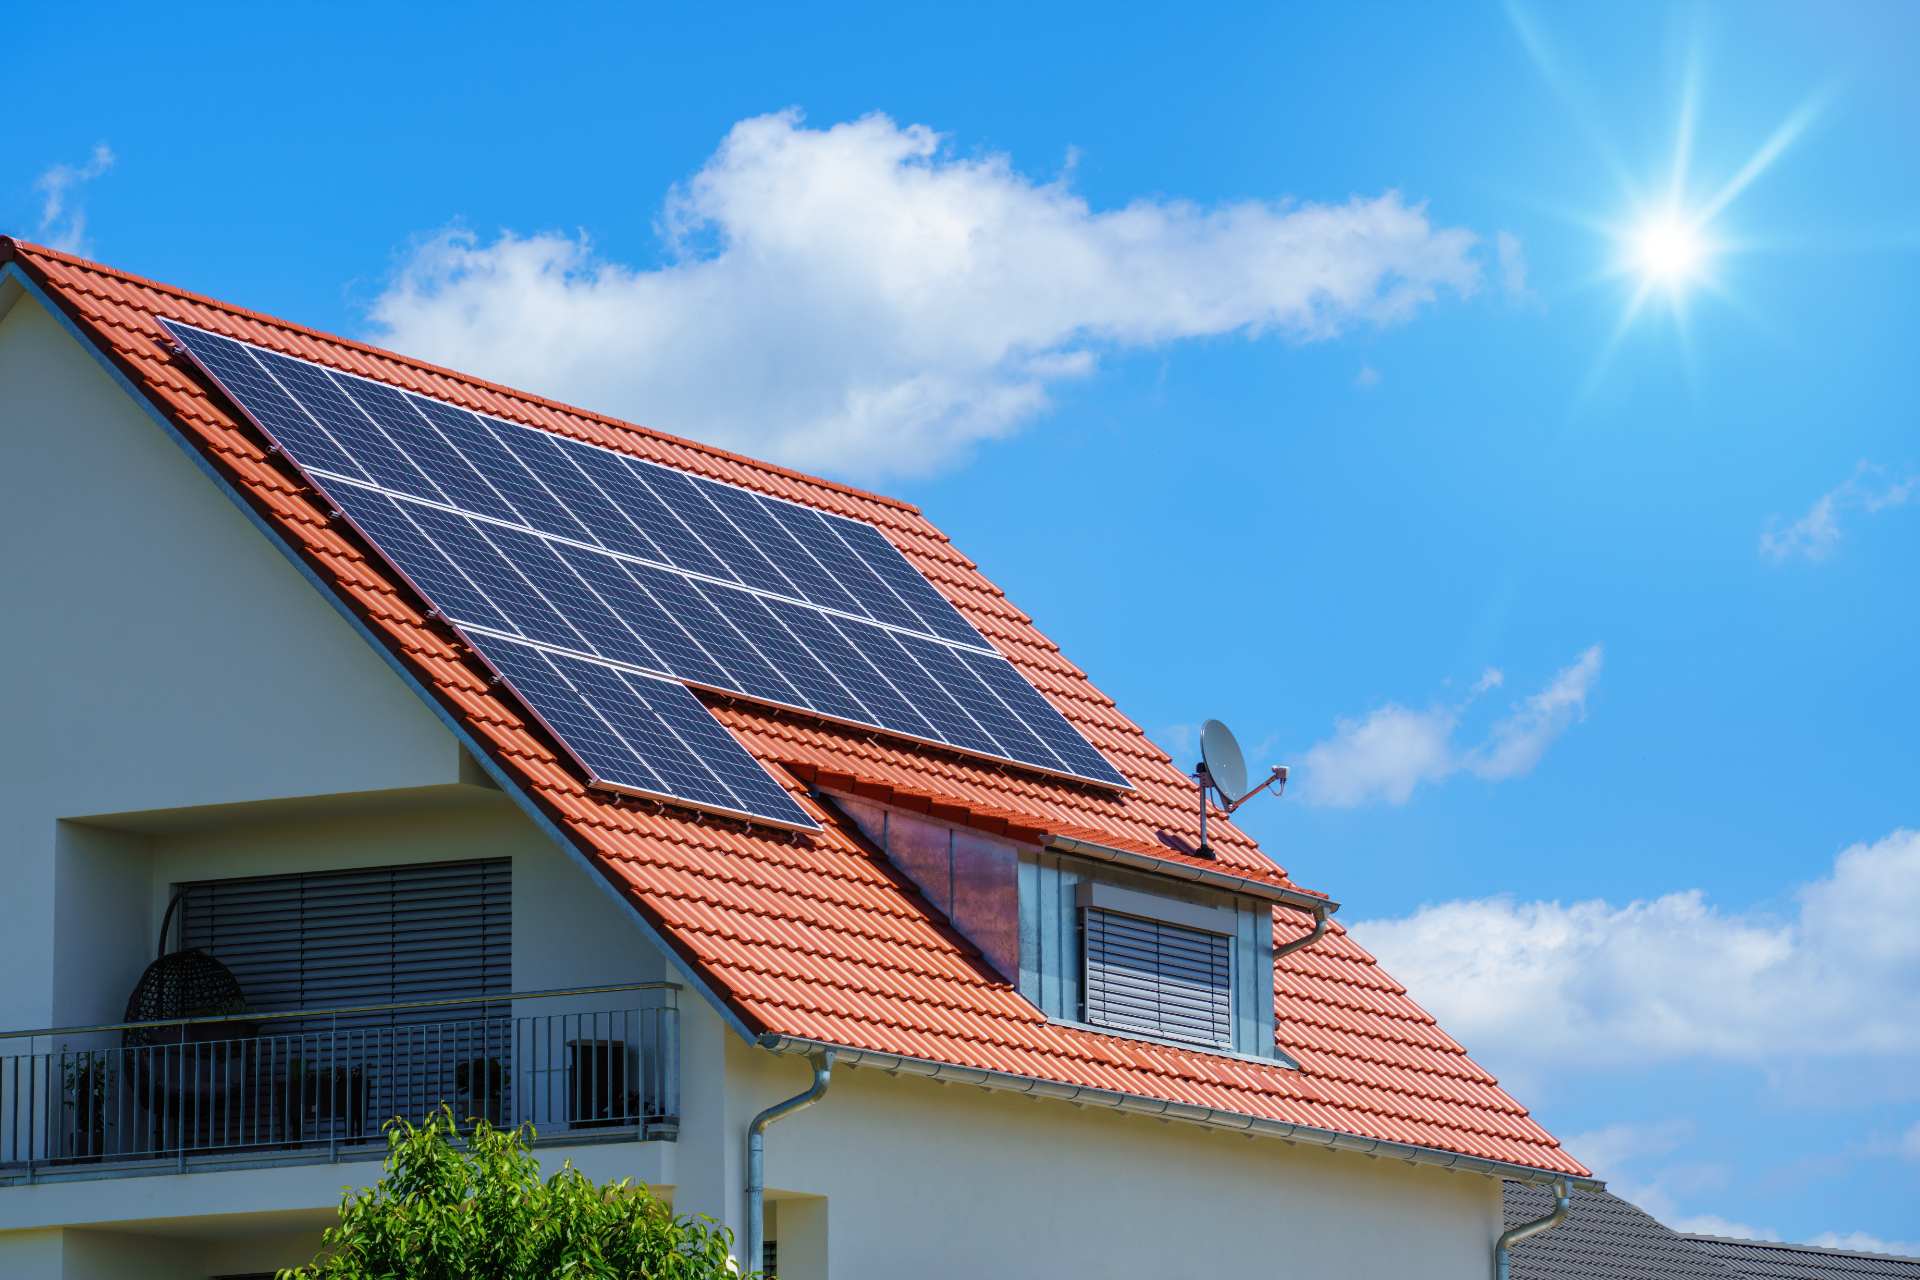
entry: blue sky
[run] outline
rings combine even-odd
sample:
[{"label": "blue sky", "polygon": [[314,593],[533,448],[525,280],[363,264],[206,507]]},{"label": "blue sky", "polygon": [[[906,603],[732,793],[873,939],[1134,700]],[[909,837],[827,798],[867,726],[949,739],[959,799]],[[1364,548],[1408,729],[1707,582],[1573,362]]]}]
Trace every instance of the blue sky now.
[{"label": "blue sky", "polygon": [[[1920,1250],[1920,689],[1913,637],[1920,628],[1920,390],[1910,349],[1920,323],[1920,86],[1909,73],[1920,13],[1907,6],[1742,7],[1081,9],[557,10],[100,10],[79,33],[46,5],[13,18],[13,121],[0,178],[0,226],[219,297],[881,488],[917,502],[1184,764],[1198,720],[1226,718],[1263,760],[1295,765],[1290,794],[1249,807],[1246,823],[1303,882],[1334,892],[1362,940],[1614,1186],[1673,1222]],[[1681,133],[1690,136],[1680,209],[1718,208],[1696,277],[1650,290],[1620,236],[1666,201]]]}]

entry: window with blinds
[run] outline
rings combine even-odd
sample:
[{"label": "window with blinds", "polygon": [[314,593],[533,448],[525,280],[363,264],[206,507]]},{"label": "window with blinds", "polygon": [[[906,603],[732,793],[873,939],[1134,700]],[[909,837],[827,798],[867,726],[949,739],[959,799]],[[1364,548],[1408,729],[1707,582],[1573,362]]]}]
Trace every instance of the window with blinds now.
[{"label": "window with blinds", "polygon": [[1085,1021],[1116,1030],[1230,1049],[1233,1042],[1232,947],[1227,935],[1089,907],[1084,910]]},{"label": "window with blinds", "polygon": [[[504,860],[420,864],[348,871],[208,881],[182,885],[181,945],[206,949],[233,971],[252,1011],[266,1012],[506,994],[511,991],[511,862]],[[340,1026],[430,1022],[478,1016],[473,1005],[343,1017]]]}]

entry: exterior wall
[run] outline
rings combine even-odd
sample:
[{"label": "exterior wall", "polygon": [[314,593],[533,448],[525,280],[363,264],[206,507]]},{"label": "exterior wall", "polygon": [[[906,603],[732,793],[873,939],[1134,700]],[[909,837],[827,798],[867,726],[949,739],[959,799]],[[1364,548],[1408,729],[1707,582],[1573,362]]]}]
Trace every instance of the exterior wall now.
[{"label": "exterior wall", "polygon": [[[0,594],[7,622],[0,637],[0,878],[0,1029],[114,1022],[158,942],[158,926],[174,884],[187,880],[470,858],[513,860],[513,986],[520,991],[665,979],[667,966],[624,908],[494,787],[422,701],[34,298],[0,288]],[[373,1181],[379,1165],[365,1162],[0,1186],[0,1277],[194,1276],[270,1269],[309,1257],[345,1186]],[[552,1166],[568,1156],[597,1177],[672,1183],[672,1144],[627,1141],[544,1151]],[[525,1013],[612,1007],[626,996],[608,995],[526,1006]],[[53,1047],[44,1039],[0,1041],[0,1054]]]},{"label": "exterior wall", "polygon": [[12,893],[0,936],[0,1026],[44,1025],[59,1018],[49,957],[59,928],[100,936],[101,926],[62,910],[61,894],[111,876],[111,855],[59,835],[60,819],[318,796],[455,786],[472,777],[452,736],[355,633],[35,299],[22,296],[0,319],[0,586],[7,616],[0,647],[0,854]]},{"label": "exterior wall", "polygon": [[[1244,1136],[867,1070],[841,1070],[822,1101],[768,1129],[767,1178],[774,1204],[768,1236],[778,1241],[782,1280],[864,1280],[905,1275],[1163,1277],[1201,1275],[1278,1275],[1483,1280],[1501,1212],[1498,1180]],[[737,1113],[746,1114],[806,1086],[805,1061],[737,1046],[730,1053]]]}]

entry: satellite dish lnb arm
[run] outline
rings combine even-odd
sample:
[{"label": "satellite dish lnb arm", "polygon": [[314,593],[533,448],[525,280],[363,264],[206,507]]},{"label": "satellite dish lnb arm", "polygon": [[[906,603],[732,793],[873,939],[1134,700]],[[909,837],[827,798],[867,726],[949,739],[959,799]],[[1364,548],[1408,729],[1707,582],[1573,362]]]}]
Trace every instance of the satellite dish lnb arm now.
[{"label": "satellite dish lnb arm", "polygon": [[1289,776],[1288,765],[1275,765],[1272,769],[1268,777],[1243,795],[1236,799],[1230,799],[1223,795],[1220,797],[1223,809],[1230,815],[1256,795],[1271,790],[1277,796],[1283,792]]}]

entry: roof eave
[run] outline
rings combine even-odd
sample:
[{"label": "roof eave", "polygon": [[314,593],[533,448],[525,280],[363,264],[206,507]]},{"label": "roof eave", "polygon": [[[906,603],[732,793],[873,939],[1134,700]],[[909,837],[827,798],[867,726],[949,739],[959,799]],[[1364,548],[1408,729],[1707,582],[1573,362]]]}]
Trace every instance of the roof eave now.
[{"label": "roof eave", "polygon": [[1072,838],[1051,836],[1045,846],[1055,851],[1111,863],[1169,878],[1183,879],[1246,896],[1263,899],[1303,912],[1332,915],[1340,909],[1339,901],[1269,882]]}]

